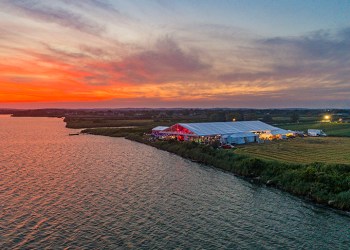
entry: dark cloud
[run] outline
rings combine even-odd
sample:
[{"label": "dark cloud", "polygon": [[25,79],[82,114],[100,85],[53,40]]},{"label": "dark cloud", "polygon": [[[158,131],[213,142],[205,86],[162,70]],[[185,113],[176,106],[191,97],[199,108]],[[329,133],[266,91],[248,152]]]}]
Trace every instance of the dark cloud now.
[{"label": "dark cloud", "polygon": [[281,37],[277,37],[258,41],[258,43],[269,47],[273,49],[280,50],[288,47],[293,48],[295,52],[297,52],[299,57],[302,59],[317,61],[315,60],[335,60],[340,63],[344,62],[349,63],[350,49],[350,28],[347,28],[340,31],[333,35],[329,32],[325,31],[320,31],[314,32],[306,36],[285,38]]},{"label": "dark cloud", "polygon": [[81,45],[72,50],[43,43],[46,49],[45,53],[39,53],[33,54],[38,60],[58,62],[63,62],[70,68],[82,74],[86,74],[89,76],[80,80],[90,86],[103,86],[117,84],[121,82],[132,85],[135,84],[159,84],[173,82],[179,82],[195,80],[202,81],[205,73],[208,73],[211,69],[211,65],[202,61],[198,53],[190,49],[183,49],[172,39],[168,37],[157,41],[151,49],[144,50],[122,58],[118,60],[112,51],[107,51],[101,48],[91,46]]},{"label": "dark cloud", "polygon": [[[248,72],[231,72],[219,75],[218,79],[223,82],[248,81],[270,81],[275,84],[279,82],[286,84],[284,81],[291,79],[295,79],[289,83],[291,88],[299,88],[301,83],[305,83],[305,80],[314,81],[314,88],[323,88],[325,83],[335,85],[347,83],[350,89],[350,77],[349,73],[350,63],[350,27],[335,33],[324,31],[317,31],[304,36],[296,37],[276,37],[256,41],[254,49],[256,58],[260,58],[262,67],[259,71],[255,70]],[[269,63],[270,67],[266,67]]]},{"label": "dark cloud", "polygon": [[59,7],[53,7],[46,4],[40,1],[30,0],[6,0],[4,2],[6,7],[17,11],[21,13],[41,21],[49,22],[58,24],[62,26],[67,27],[91,34],[100,34],[104,31],[104,27],[83,16],[66,9]]},{"label": "dark cloud", "polygon": [[198,55],[192,51],[185,51],[179,47],[179,45],[173,40],[169,38],[165,38],[158,41],[153,49],[144,51],[125,58],[121,61],[114,64],[114,69],[123,75],[125,81],[133,82],[137,83],[150,82],[158,83],[192,79],[197,76],[201,72],[210,69],[210,65],[201,61]]},{"label": "dark cloud", "polygon": [[267,40],[263,43],[268,46],[273,50],[282,50],[286,47],[284,46],[293,48],[293,54],[289,56],[293,57],[293,63],[288,64],[289,57],[285,58],[285,62],[279,60],[277,65],[274,66],[275,73],[281,75],[293,73],[297,77],[307,76],[311,79],[317,79],[322,78],[333,79],[333,84],[337,84],[337,82],[347,81],[350,86],[350,80],[348,70],[350,67],[350,36],[347,37],[348,29],[339,32],[334,35],[324,31],[316,32],[310,35],[297,38],[280,38],[276,41]]},{"label": "dark cloud", "polygon": [[251,94],[242,95],[238,93],[237,95],[223,95],[212,97],[204,97],[193,99],[183,99],[181,98],[165,99],[161,97],[155,97],[149,98],[145,97],[139,98],[120,98],[98,103],[103,107],[148,107],[155,108],[159,107],[170,108],[176,108],[183,107],[190,108],[194,107],[207,108],[227,107],[246,108],[262,108],[260,109],[269,108],[302,108],[306,107],[315,108],[327,108],[331,107],[348,108],[350,105],[350,100],[344,97],[336,99],[324,97],[311,99],[303,98],[296,98],[293,96],[283,94],[279,95],[274,95],[270,93],[266,93],[261,95]]},{"label": "dark cloud", "polygon": [[231,73],[223,74],[218,76],[218,80],[224,82],[232,82],[247,81],[266,80],[270,80],[274,77],[272,72],[266,72],[248,73],[250,72],[245,73],[233,72]]}]

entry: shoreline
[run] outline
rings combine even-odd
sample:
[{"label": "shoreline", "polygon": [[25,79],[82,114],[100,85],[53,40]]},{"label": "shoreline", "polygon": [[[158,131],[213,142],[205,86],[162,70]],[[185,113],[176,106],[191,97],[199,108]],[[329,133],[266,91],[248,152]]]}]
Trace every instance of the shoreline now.
[{"label": "shoreline", "polygon": [[338,172],[347,172],[350,166],[343,164],[328,164],[318,163],[306,164],[288,163],[276,161],[269,161],[250,156],[236,154],[231,150],[215,149],[210,146],[194,143],[171,141],[149,141],[141,135],[135,133],[115,134],[110,134],[100,130],[89,129],[81,132],[87,134],[108,136],[111,137],[120,137],[154,147],[158,149],[172,153],[197,163],[210,166],[232,173],[249,181],[273,187],[309,201],[329,207],[348,212],[350,211],[350,200],[348,197],[350,191],[348,187],[349,183],[337,185],[342,176],[338,176]]}]

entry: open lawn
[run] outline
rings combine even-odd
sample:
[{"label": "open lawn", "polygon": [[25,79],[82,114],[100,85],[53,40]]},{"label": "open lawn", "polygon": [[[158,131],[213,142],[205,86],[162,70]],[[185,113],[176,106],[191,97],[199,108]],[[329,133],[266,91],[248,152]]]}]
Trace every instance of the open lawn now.
[{"label": "open lawn", "polygon": [[350,123],[334,123],[336,122],[328,123],[322,123],[319,122],[315,123],[309,123],[289,124],[282,124],[277,126],[286,129],[294,130],[303,131],[307,132],[307,129],[320,129],[324,131],[327,135],[332,136],[339,136],[344,137],[342,136],[350,137]]},{"label": "open lawn", "polygon": [[297,138],[288,140],[274,141],[261,144],[253,144],[242,146],[234,151],[239,154],[255,156],[255,157],[268,160],[277,160],[286,162],[303,163],[323,162],[326,163],[335,163],[350,164],[350,138],[330,137],[308,137],[304,138]]}]

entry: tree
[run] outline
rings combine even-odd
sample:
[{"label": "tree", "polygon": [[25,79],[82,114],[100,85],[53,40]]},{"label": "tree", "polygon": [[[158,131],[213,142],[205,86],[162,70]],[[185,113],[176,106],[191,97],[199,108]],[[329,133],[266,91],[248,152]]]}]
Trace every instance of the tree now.
[{"label": "tree", "polygon": [[243,119],[244,117],[242,112],[237,112],[233,113],[226,113],[226,121],[242,121],[245,119]]},{"label": "tree", "polygon": [[300,118],[298,113],[294,112],[294,114],[293,112],[290,118],[291,122],[295,123],[299,122],[299,120]]},{"label": "tree", "polygon": [[211,114],[209,117],[209,119],[213,122],[222,122],[226,120],[225,113],[223,112],[218,112]]},{"label": "tree", "polygon": [[272,122],[273,120],[272,116],[269,114],[265,114],[262,120],[264,122]]},{"label": "tree", "polygon": [[245,113],[244,120],[248,121],[257,120],[258,120],[258,117],[256,113],[247,113],[246,115]]}]

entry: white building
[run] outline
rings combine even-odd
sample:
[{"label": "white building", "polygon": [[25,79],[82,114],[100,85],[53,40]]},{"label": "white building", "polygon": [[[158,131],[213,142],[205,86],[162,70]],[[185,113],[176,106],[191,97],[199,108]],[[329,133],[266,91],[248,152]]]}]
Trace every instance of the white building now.
[{"label": "white building", "polygon": [[160,132],[164,135],[181,140],[186,140],[204,142],[215,140],[220,140],[221,143],[226,144],[242,144],[261,140],[282,139],[294,133],[293,132],[281,129],[259,121],[241,121],[237,122],[220,122],[198,123],[178,123]]}]

